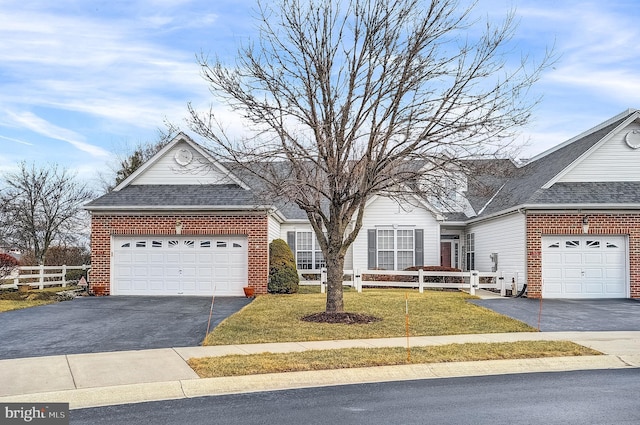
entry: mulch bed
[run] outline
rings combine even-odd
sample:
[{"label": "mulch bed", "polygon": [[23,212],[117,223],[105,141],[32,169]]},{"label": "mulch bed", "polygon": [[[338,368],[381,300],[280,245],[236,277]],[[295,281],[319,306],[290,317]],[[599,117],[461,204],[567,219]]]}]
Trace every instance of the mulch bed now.
[{"label": "mulch bed", "polygon": [[383,319],[373,316],[371,316],[358,313],[343,312],[339,313],[332,313],[322,312],[306,316],[302,318],[303,321],[319,323],[342,324],[367,324],[379,321]]}]

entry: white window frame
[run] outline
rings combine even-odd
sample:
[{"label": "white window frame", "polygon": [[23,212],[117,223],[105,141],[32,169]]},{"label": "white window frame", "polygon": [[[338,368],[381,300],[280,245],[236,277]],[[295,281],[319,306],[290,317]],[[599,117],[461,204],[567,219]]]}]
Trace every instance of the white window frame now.
[{"label": "white window frame", "polygon": [[[295,236],[296,240],[295,247],[295,253],[296,267],[300,270],[318,270],[327,266],[323,256],[321,249],[314,232],[312,231],[295,231]],[[304,249],[299,249],[302,246],[300,238],[303,237],[311,237],[311,250],[307,245],[308,241],[305,241]],[[304,264],[300,264],[300,254],[304,254],[305,260]],[[311,261],[309,265],[308,261],[309,257]],[[306,266],[311,266],[310,268]]]},{"label": "white window frame", "polygon": [[[402,270],[415,265],[415,229],[411,228],[378,227],[376,230],[376,263],[379,269],[394,270]],[[389,266],[388,261],[381,261],[381,254],[388,256],[390,252],[393,263],[390,268],[385,266]],[[400,256],[410,254],[410,261],[400,265]],[[393,234],[391,246],[381,242],[389,240],[389,233]],[[407,238],[410,234],[410,247],[408,249]]]},{"label": "white window frame", "polygon": [[475,233],[467,233],[465,238],[466,242],[466,267],[467,271],[474,270],[475,266]]}]

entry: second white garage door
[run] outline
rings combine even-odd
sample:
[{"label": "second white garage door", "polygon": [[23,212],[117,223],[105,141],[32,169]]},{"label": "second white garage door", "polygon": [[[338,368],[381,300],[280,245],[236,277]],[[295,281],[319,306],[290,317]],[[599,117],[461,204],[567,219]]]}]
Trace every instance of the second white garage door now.
[{"label": "second white garage door", "polygon": [[112,241],[113,253],[111,294],[116,295],[177,295],[210,296],[214,293],[220,296],[243,296],[243,287],[247,285],[247,276],[248,254],[246,237],[212,236],[203,237],[183,236],[146,236],[144,237],[114,237]]},{"label": "second white garage door", "polygon": [[628,285],[626,268],[627,260],[626,237],[622,236],[546,236],[542,238],[542,273],[543,281],[542,292],[543,298],[626,298]]}]

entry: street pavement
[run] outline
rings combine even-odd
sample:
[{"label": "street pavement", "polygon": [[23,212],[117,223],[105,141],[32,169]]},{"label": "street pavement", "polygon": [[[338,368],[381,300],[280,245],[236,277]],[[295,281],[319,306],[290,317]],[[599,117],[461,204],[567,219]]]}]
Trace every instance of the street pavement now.
[{"label": "street pavement", "polygon": [[[640,368],[640,327],[614,331],[580,330],[557,332],[537,332],[411,337],[408,344],[412,347],[460,343],[499,342],[545,340],[566,340],[595,349],[604,355],[591,356],[419,364],[303,372],[297,372],[216,378],[199,378],[186,362],[190,358],[222,356],[232,354],[244,355],[268,352],[272,353],[357,347],[373,348],[382,347],[407,347],[407,338],[393,338],[215,346],[174,346],[170,348],[158,348],[101,352],[67,353],[43,357],[6,358],[0,361],[0,403],[19,402],[68,402],[72,409],[110,405],[239,393],[365,383],[489,375],[582,370]],[[531,302],[517,304],[511,299],[498,299],[490,294],[484,298],[493,298],[505,310],[510,310],[512,317],[518,313],[517,305],[533,306]],[[633,313],[640,304],[635,302],[620,308],[631,308]],[[527,309],[529,322],[535,319],[532,307]],[[569,325],[569,315],[565,315],[565,325]],[[558,310],[566,310],[566,306],[558,305]]]},{"label": "street pavement", "polygon": [[269,352],[284,352],[355,347],[406,347],[406,338],[398,338],[235,345],[228,346],[186,347],[131,351],[66,355],[0,360],[0,403],[17,402],[69,402],[72,409],[159,400],[188,398],[202,396],[363,383],[503,374],[599,369],[640,368],[640,331],[621,331],[617,332],[564,332],[485,334],[409,338],[411,347],[456,343],[497,342],[528,340],[569,340],[605,353],[599,356],[568,357],[404,365],[322,371],[298,372],[200,379],[186,363],[188,358]]}]

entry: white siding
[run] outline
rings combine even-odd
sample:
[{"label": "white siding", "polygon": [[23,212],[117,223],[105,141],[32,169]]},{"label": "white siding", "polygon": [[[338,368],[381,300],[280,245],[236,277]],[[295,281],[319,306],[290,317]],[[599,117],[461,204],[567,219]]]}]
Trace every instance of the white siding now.
[{"label": "white siding", "polygon": [[511,276],[518,272],[519,284],[524,283],[526,267],[526,224],[525,215],[516,212],[509,215],[470,225],[466,233],[475,233],[475,269],[485,272],[491,271],[493,264],[490,257],[492,253],[498,253],[498,272],[504,271],[507,285],[511,280]]},{"label": "white siding", "polygon": [[633,149],[629,147],[625,141],[625,137],[628,132],[634,130],[640,130],[640,125],[636,123],[632,123],[614,136],[578,164],[559,180],[559,182],[594,182],[617,181],[640,181],[640,167],[637,166],[640,162],[640,149]]},{"label": "white siding", "polygon": [[[207,184],[234,184],[235,182],[228,176],[218,170],[211,162],[196,151],[191,148],[187,143],[182,142],[176,144],[172,149],[159,159],[133,181],[130,183],[133,185],[161,185],[165,184],[182,185]],[[189,164],[182,166],[175,161],[175,154],[182,149],[188,149],[192,155],[192,159]]]},{"label": "white siding", "polygon": [[[280,232],[281,227],[280,223],[274,218],[270,215],[268,218],[268,241],[271,242],[276,239],[281,238],[281,230]],[[286,242],[286,235],[285,233],[285,238],[283,238]]]},{"label": "white siding", "polygon": [[367,269],[368,261],[367,230],[376,228],[376,226],[407,225],[411,226],[415,229],[424,229],[424,265],[440,265],[440,225],[432,213],[422,208],[409,205],[401,206],[394,200],[382,197],[377,197],[368,206],[364,215],[362,228],[352,247],[353,251],[353,267],[361,269]]}]

